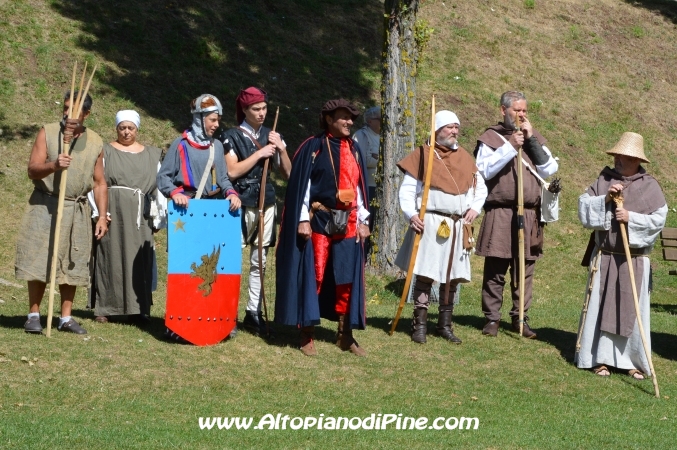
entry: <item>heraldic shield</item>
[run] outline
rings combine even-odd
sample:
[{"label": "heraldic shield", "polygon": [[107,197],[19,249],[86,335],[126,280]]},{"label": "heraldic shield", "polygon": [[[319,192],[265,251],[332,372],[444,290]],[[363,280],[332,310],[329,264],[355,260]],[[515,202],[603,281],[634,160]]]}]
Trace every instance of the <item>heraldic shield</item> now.
[{"label": "heraldic shield", "polygon": [[228,336],[236,325],[241,276],[241,220],[239,211],[232,213],[228,210],[230,202],[225,200],[191,199],[187,209],[178,207],[171,201],[168,206],[168,275],[165,326],[192,344],[200,346],[217,344]]}]

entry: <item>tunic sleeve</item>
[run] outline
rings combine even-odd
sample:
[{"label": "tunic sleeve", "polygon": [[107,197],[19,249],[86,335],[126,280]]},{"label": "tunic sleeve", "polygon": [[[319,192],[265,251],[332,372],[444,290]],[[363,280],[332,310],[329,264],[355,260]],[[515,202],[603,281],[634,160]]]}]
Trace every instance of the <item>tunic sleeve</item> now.
[{"label": "tunic sleeve", "polygon": [[479,172],[475,174],[476,180],[476,184],[474,194],[474,198],[469,207],[478,213],[480,213],[485,201],[488,194],[488,190],[483,177]]},{"label": "tunic sleeve", "polygon": [[628,234],[629,246],[632,248],[641,248],[650,247],[654,244],[665,224],[668,208],[666,204],[656,211],[647,215],[629,211]]},{"label": "tunic sleeve", "polygon": [[549,157],[548,161],[545,164],[536,166],[537,171],[542,178],[547,178],[555,174],[558,170],[558,163],[556,159],[552,155],[551,151],[544,145],[542,147],[543,149]]},{"label": "tunic sleeve", "polygon": [[480,172],[485,179],[491,179],[497,174],[517,155],[517,152],[508,141],[502,146],[495,150],[483,143],[479,147],[476,160],[476,164]]},{"label": "tunic sleeve", "polygon": [[417,186],[420,182],[408,172],[406,172],[399,190],[399,196],[400,206],[405,217],[409,221],[411,217],[417,214],[416,204]]},{"label": "tunic sleeve", "polygon": [[[226,167],[225,158],[221,157],[215,157],[214,164],[216,171],[217,183],[225,197],[228,190],[233,190],[233,186],[228,176]],[[217,140],[214,141],[215,149],[215,155],[219,155],[224,154],[224,148],[221,142]]]},{"label": "tunic sleeve", "polygon": [[579,197],[579,207],[578,211],[579,219],[585,228],[597,230],[609,230],[611,227],[611,221],[613,214],[609,203],[609,207],[605,202],[605,195],[599,196],[592,196],[587,192]]},{"label": "tunic sleeve", "polygon": [[168,150],[166,155],[157,174],[157,188],[165,197],[170,198],[172,193],[177,187],[175,183],[180,167],[180,162],[178,150],[178,146],[181,140],[177,139],[172,144]]}]

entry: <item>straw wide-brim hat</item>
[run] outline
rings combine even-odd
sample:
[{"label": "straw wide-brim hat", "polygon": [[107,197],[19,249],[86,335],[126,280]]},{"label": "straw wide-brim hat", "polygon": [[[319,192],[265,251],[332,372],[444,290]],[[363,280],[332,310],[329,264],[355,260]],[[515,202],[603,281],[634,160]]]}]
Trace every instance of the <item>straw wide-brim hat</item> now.
[{"label": "straw wide-brim hat", "polygon": [[632,132],[624,132],[617,144],[611,149],[606,152],[608,154],[618,154],[637,158],[646,163],[651,163],[645,156],[643,146],[643,137],[639,134]]}]

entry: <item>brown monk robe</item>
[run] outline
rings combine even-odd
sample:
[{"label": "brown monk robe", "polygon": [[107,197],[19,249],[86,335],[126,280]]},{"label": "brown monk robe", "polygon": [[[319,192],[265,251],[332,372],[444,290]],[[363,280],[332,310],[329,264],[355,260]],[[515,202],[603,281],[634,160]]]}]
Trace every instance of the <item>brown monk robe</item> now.
[{"label": "brown monk robe", "polygon": [[[488,129],[479,137],[475,153],[478,167],[485,179],[489,193],[484,206],[485,214],[479,233],[476,254],[485,257],[482,297],[482,306],[487,322],[483,330],[484,335],[496,336],[498,331],[506,272],[510,270],[513,305],[510,314],[513,331],[519,331],[518,245],[517,208],[518,197],[517,188],[517,170],[522,170],[524,193],[524,229],[525,263],[524,312],[528,311],[531,305],[533,279],[536,260],[543,255],[543,225],[540,220],[541,187],[535,175],[524,166],[517,167],[517,148],[523,147],[523,159],[543,178],[553,175],[558,170],[558,164],[545,145],[545,140],[532,126],[526,117],[527,103],[523,94],[515,91],[508,91],[501,96],[501,111],[504,121]],[[528,317],[525,313],[523,336],[536,339],[536,335],[527,324]],[[521,131],[516,131],[515,124],[518,117],[522,126]]]}]

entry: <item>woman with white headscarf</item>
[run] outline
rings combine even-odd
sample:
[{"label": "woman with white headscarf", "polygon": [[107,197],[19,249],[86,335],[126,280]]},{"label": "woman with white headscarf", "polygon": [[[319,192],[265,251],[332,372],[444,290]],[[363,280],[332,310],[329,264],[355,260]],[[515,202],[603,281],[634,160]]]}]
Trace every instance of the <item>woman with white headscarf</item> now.
[{"label": "woman with white headscarf", "polygon": [[153,232],[162,226],[156,202],[156,179],[161,153],[159,148],[143,145],[136,140],[140,126],[140,115],[134,110],[122,110],[116,114],[117,140],[104,145],[104,174],[108,186],[109,204],[109,233],[100,240],[95,251],[93,290],[91,298],[97,322],[108,322],[110,316],[133,316],[142,321],[148,320],[152,299],[154,264],[154,251]]}]

